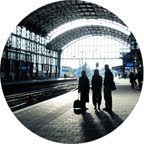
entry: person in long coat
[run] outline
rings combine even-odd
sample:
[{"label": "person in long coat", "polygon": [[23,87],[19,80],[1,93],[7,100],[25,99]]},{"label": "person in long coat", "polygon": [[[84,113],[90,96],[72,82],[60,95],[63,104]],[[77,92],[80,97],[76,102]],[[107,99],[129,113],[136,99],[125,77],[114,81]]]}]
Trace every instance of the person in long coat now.
[{"label": "person in long coat", "polygon": [[86,110],[89,108],[86,108],[86,102],[89,102],[89,91],[90,87],[89,84],[89,80],[87,76],[86,77],[86,72],[84,71],[81,72],[82,75],[79,79],[78,87],[78,91],[80,94],[80,98],[82,106],[81,105],[82,110]]},{"label": "person in long coat", "polygon": [[135,74],[131,71],[129,75],[131,86],[132,89],[134,89],[134,86],[136,78]]},{"label": "person in long coat", "polygon": [[99,70],[95,69],[97,70],[94,70],[94,74],[92,78],[92,92],[93,90],[92,99],[95,111],[97,107],[97,103],[98,104],[98,108],[100,111],[100,107],[102,98],[101,90],[102,86],[102,78],[99,74]]},{"label": "person in long coat", "polygon": [[114,79],[113,74],[110,70],[109,67],[110,66],[106,64],[105,66],[105,70],[104,85],[104,94],[105,104],[105,108],[103,110],[108,112],[111,113],[112,111],[112,86],[111,88]]}]

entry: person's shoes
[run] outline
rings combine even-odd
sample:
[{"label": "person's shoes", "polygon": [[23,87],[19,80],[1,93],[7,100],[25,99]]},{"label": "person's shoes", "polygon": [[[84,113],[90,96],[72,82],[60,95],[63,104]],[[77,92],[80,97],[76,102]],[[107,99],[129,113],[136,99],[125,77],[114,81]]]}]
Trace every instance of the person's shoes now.
[{"label": "person's shoes", "polygon": [[112,110],[108,110],[109,115],[110,114],[113,114],[113,111]]},{"label": "person's shoes", "polygon": [[85,106],[85,110],[88,110],[87,106],[86,108]]},{"label": "person's shoes", "polygon": [[104,109],[102,110],[107,112],[108,111],[107,108],[102,108]]},{"label": "person's shoes", "polygon": [[101,110],[99,105],[98,109]]}]

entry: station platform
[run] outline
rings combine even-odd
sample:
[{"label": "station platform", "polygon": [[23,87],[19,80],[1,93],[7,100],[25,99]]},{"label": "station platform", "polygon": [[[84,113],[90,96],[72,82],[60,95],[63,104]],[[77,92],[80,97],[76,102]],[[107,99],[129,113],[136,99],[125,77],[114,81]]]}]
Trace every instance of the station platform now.
[{"label": "station platform", "polygon": [[52,79],[42,79],[38,80],[38,79],[29,80],[25,80],[21,81],[23,80],[19,81],[14,81],[6,82],[2,82],[2,85],[14,85],[27,84],[41,83],[51,82],[55,81],[59,81],[72,80],[77,78],[54,78]]},{"label": "station platform", "polygon": [[[113,92],[113,113],[112,115],[102,110],[94,110],[92,103],[92,94],[90,90],[90,101],[87,105],[88,109],[87,111],[82,113],[77,111],[77,112],[73,110],[73,101],[77,99],[78,95],[78,91],[73,91],[51,99],[20,110],[14,112],[15,116],[30,130],[36,134],[44,138],[55,142],[64,143],[82,143],[92,141],[102,137],[113,131],[115,129],[127,118],[135,106],[137,102],[140,95],[140,91],[138,88],[134,89],[131,89],[128,79],[116,79],[117,90]],[[102,93],[102,102],[101,109],[105,107],[104,103],[103,92]]]},{"label": "station platform", "polygon": [[3,92],[5,96],[8,95],[10,95],[23,92],[27,92],[38,89],[42,88],[49,87],[55,84],[56,85],[61,83],[72,82],[77,81],[77,78],[56,78],[54,79],[49,79],[35,80],[31,80],[19,81],[3,82],[2,81],[2,86]]}]

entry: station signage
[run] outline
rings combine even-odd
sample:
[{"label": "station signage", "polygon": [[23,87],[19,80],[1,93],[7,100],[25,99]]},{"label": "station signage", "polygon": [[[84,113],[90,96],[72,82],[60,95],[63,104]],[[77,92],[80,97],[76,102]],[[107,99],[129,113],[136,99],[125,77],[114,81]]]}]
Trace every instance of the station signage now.
[{"label": "station signage", "polygon": [[134,64],[132,63],[126,63],[126,67],[134,67]]}]

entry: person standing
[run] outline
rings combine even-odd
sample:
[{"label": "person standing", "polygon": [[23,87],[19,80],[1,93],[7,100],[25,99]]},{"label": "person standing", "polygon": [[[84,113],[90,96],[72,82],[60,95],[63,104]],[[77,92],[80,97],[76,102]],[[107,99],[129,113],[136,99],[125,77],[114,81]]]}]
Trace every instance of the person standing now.
[{"label": "person standing", "polygon": [[131,88],[134,89],[135,82],[136,78],[135,74],[131,71],[129,75],[130,82],[131,84]]},{"label": "person standing", "polygon": [[143,79],[143,75],[142,71],[139,71],[137,75],[138,82],[140,90],[142,87]]},{"label": "person standing", "polygon": [[95,111],[97,109],[97,105],[98,103],[98,108],[100,111],[100,107],[102,98],[101,90],[102,86],[102,78],[99,74],[99,70],[95,69],[97,70],[94,70],[94,74],[92,78],[92,92],[93,90],[92,99]]},{"label": "person standing", "polygon": [[105,70],[104,83],[104,93],[105,107],[103,110],[108,112],[111,113],[112,111],[112,87],[111,87],[113,83],[113,78],[114,80],[113,74],[110,70],[109,67],[110,66],[106,64],[105,66]]},{"label": "person standing", "polygon": [[78,87],[78,92],[80,93],[81,107],[82,110],[86,110],[89,108],[86,108],[86,102],[89,102],[89,88],[90,90],[89,84],[89,80],[87,76],[86,77],[86,72],[84,71],[81,72],[82,76],[79,78]]}]

